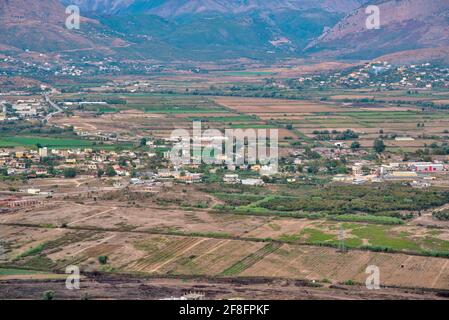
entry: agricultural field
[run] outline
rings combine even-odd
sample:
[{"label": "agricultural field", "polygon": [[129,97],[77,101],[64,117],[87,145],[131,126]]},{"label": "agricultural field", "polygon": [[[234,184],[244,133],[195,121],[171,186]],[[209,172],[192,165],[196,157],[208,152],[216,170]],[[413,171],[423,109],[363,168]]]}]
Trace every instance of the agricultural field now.
[{"label": "agricultural field", "polygon": [[[372,148],[374,139],[380,136],[409,137],[414,140],[402,141],[397,141],[393,138],[387,138],[384,143],[393,151],[412,151],[434,143],[445,143],[448,137],[447,130],[449,119],[447,112],[438,109],[426,110],[416,104],[427,102],[437,103],[445,100],[432,100],[433,96],[405,97],[402,102],[404,92],[396,92],[397,96],[383,96],[354,94],[336,95],[324,90],[315,94],[323,98],[319,101],[312,98],[308,99],[307,95],[313,96],[312,92],[308,92],[303,99],[293,100],[264,98],[232,97],[216,97],[213,101],[237,112],[257,117],[273,126],[284,127],[290,124],[294,128],[298,137],[312,139],[316,137],[315,131],[343,131],[349,129],[355,131],[359,136],[358,140],[364,148]],[[442,97],[434,93],[437,98]]]},{"label": "agricultural field", "polygon": [[[404,101],[397,101],[404,93],[399,91],[395,97],[391,93],[387,97],[374,94],[348,93],[338,95],[334,90],[318,92],[323,99],[319,100],[307,97],[313,93],[306,91],[303,99],[286,99],[206,96],[177,93],[135,93],[121,94],[91,93],[87,95],[65,94],[54,97],[55,101],[109,101],[108,105],[85,105],[80,109],[74,108],[74,115],[69,117],[59,116],[51,120],[54,125],[73,126],[77,129],[92,133],[114,131],[121,139],[146,136],[167,137],[175,129],[191,129],[193,121],[202,121],[203,129],[266,129],[275,128],[282,130],[280,147],[288,147],[290,142],[297,140],[308,143],[317,137],[316,131],[340,132],[350,129],[357,133],[362,148],[370,149],[375,139],[382,135],[389,150],[396,152],[411,152],[434,143],[444,143],[448,139],[447,128],[449,124],[449,117],[443,109],[424,110],[416,103],[427,102],[434,96],[406,96]],[[444,94],[439,95],[435,94],[437,101],[444,101]],[[409,140],[396,141],[394,137],[409,137]],[[351,143],[354,139],[346,141]]]},{"label": "agricultural field", "polygon": [[[68,117],[59,117],[52,119],[53,123],[66,126],[71,125],[78,129],[93,133],[100,132],[114,132],[121,137],[128,137],[149,135],[160,136],[169,136],[170,132],[176,128],[191,128],[193,119],[202,118],[217,117],[217,122],[227,121],[227,116],[232,120],[238,120],[239,115],[233,114],[206,98],[185,95],[139,94],[93,94],[82,99],[89,101],[100,101],[119,100],[121,104],[108,104],[109,112],[103,112],[94,108],[106,108],[102,106],[88,106],[88,110],[78,110],[74,109],[74,116]],[[55,98],[60,101],[77,101],[81,98],[76,95],[63,95]]]},{"label": "agricultural field", "polygon": [[367,252],[363,253],[354,251],[342,254],[332,249],[311,247],[298,247],[284,244],[282,247],[244,271],[241,276],[257,275],[261,276],[298,277],[302,279],[317,280],[325,279],[342,282],[354,281],[362,284],[366,278],[365,268],[361,268],[361,266],[377,265],[383,271],[381,274],[382,282],[388,285],[410,287],[416,286],[431,288],[445,288],[448,281],[447,268],[449,264],[446,259],[410,256],[397,254],[393,255],[389,254]]},{"label": "agricultural field", "polygon": [[0,137],[0,147],[36,147],[37,143],[47,147],[56,149],[61,148],[85,148],[92,147],[93,143],[90,141],[78,139],[66,139],[54,138],[40,137],[32,136],[34,137],[16,136],[11,137]]},{"label": "agricultural field", "polygon": [[[223,103],[213,97],[207,97],[195,95],[171,94],[107,94],[101,93],[95,94],[83,96],[82,101],[117,101],[121,104],[95,105],[85,105],[81,108],[69,107],[73,114],[69,116],[60,115],[51,119],[52,124],[60,126],[73,126],[75,130],[96,134],[100,132],[115,132],[120,139],[132,139],[136,137],[152,136],[157,137],[167,137],[176,129],[192,130],[192,122],[201,121],[203,130],[210,129],[217,129],[223,131],[227,129],[278,129],[281,142],[291,141],[298,138],[294,132],[285,129],[285,125],[271,123],[256,114],[247,114],[241,110],[234,110],[231,104]],[[82,97],[72,94],[65,94],[55,97],[55,100],[60,102],[65,101],[76,103]],[[268,99],[265,103],[272,103]],[[280,102],[289,104],[288,101]],[[278,107],[290,107],[281,105]]]},{"label": "agricultural field", "polygon": [[373,250],[406,252],[426,254],[430,255],[439,253],[443,255],[449,251],[449,235],[446,230],[434,230],[416,226],[398,226],[382,225],[362,223],[349,223],[318,220],[314,221],[308,221],[300,220],[296,221],[283,218],[275,219],[246,235],[249,237],[262,237],[263,235],[277,240],[295,243],[327,245],[337,247],[342,245],[349,248],[368,248]]},{"label": "agricultural field", "polygon": [[[0,261],[0,281],[14,288],[15,281],[53,280],[49,287],[64,279],[65,267],[79,265],[90,286],[101,287],[95,280],[114,278],[132,287],[135,278],[162,284],[158,297],[166,297],[190,282],[208,279],[208,288],[220,297],[233,298],[251,286],[250,297],[262,297],[260,288],[274,281],[284,284],[274,292],[265,290],[264,297],[287,297],[293,295],[292,282],[319,297],[326,297],[336,289],[338,297],[371,297],[385,294],[380,292],[368,294],[364,288],[367,267],[374,264],[381,269],[382,290],[402,296],[446,295],[449,290],[449,222],[441,218],[449,203],[449,188],[443,183],[419,189],[400,183],[353,185],[331,182],[333,174],[346,165],[342,162],[331,174],[295,171],[296,179],[287,180],[288,172],[284,170],[279,176],[266,178],[264,187],[223,184],[223,177],[231,171],[223,168],[214,171],[212,167],[189,168],[203,173],[203,181],[196,185],[181,184],[171,179],[149,189],[131,184],[128,177],[110,177],[78,176],[72,180],[59,177],[27,180],[5,179],[1,186],[5,198],[24,188],[36,188],[53,194],[36,207],[18,208],[0,216],[0,239],[5,253]],[[151,150],[137,145],[142,137],[159,143],[176,129],[191,130],[193,121],[200,121],[204,129],[279,129],[279,155],[289,161],[308,153],[310,148],[332,148],[335,141],[360,142],[362,151],[371,151],[374,140],[381,135],[392,156],[448,141],[449,115],[441,108],[424,109],[420,103],[447,101],[445,94],[406,96],[402,93],[375,93],[358,90],[307,90],[292,98],[280,94],[277,98],[219,95],[243,79],[248,87],[264,84],[264,78],[279,76],[279,70],[212,72],[206,76],[189,75],[178,79],[169,75],[157,82],[161,92],[109,93],[94,90],[81,94],[56,94],[51,99],[64,104],[66,110],[50,118],[49,124],[62,128],[73,128],[80,136],[65,137],[22,135],[3,135],[0,139],[0,147],[35,148],[37,144],[51,148],[101,148],[127,147],[131,150]],[[238,168],[234,172],[242,179],[259,177],[255,171]],[[112,140],[100,146],[99,141],[107,133],[114,133]],[[382,160],[381,156],[365,153],[373,162]],[[100,297],[114,294],[103,288]],[[106,102],[77,105],[79,101]],[[410,137],[414,139],[398,141],[394,137]],[[156,166],[140,170],[158,172]],[[176,279],[176,289],[163,291],[172,285]],[[92,140],[81,139],[81,135],[90,135]],[[321,159],[324,167],[333,162]],[[138,295],[129,289],[129,296]],[[234,284],[247,281],[245,286]],[[189,81],[195,84],[188,90]],[[165,169],[174,170],[170,164]]]},{"label": "agricultural field", "polygon": [[[100,271],[106,274],[153,276],[212,276],[218,279],[249,277],[299,279],[321,283],[364,283],[366,266],[374,264],[382,269],[382,281],[383,285],[421,288],[448,289],[449,263],[446,254],[449,250],[449,235],[446,228],[433,228],[413,224],[414,219],[405,220],[381,215],[371,220],[360,214],[333,216],[281,216],[274,211],[262,213],[214,210],[215,205],[255,205],[264,206],[275,200],[270,194],[273,190],[248,189],[244,192],[204,193],[201,187],[192,186],[183,198],[177,191],[144,197],[137,202],[132,193],[126,193],[116,199],[113,192],[97,196],[97,201],[90,196],[52,201],[33,210],[20,210],[0,217],[0,230],[6,250],[6,259],[0,265],[10,279],[51,278],[69,265],[79,265],[84,272]],[[313,198],[313,188],[300,190],[276,190],[292,200],[300,193]],[[207,199],[208,206],[196,209],[185,207]],[[392,193],[396,198],[408,196],[405,190],[398,189]],[[363,186],[346,191],[363,193]],[[410,276],[410,270],[420,270],[419,276]],[[421,192],[412,196],[420,198],[431,195]],[[434,195],[435,206],[440,206],[438,196]],[[13,270],[35,270],[30,273]],[[99,261],[102,256],[107,258],[105,262]]]},{"label": "agricultural field", "polygon": [[[345,253],[339,253],[336,249],[322,247],[240,240],[209,238],[205,237],[157,235],[129,232],[103,232],[74,229],[56,233],[49,237],[38,231],[42,228],[30,227],[9,227],[1,226],[7,245],[13,240],[15,231],[31,233],[35,241],[25,241],[17,244],[9,254],[14,265],[23,269],[31,268],[43,271],[55,271],[62,270],[68,265],[78,264],[86,271],[100,270],[109,273],[121,272],[132,274],[163,275],[200,275],[220,277],[240,276],[279,277],[320,281],[326,280],[342,283],[349,281],[362,282],[364,278],[364,267],[373,264],[378,265],[385,273],[383,281],[385,285],[398,285],[408,287],[420,287],[440,289],[447,289],[448,259],[404,255],[399,254],[355,251],[351,250]],[[107,256],[107,263],[101,263],[97,259],[101,256]],[[419,276],[409,274],[411,270],[420,270]],[[120,253],[126,251],[126,256]]]}]

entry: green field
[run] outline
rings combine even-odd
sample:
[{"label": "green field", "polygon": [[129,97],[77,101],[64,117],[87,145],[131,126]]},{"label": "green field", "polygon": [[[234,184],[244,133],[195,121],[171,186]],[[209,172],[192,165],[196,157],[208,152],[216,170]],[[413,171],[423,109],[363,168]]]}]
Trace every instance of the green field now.
[{"label": "green field", "polygon": [[39,143],[43,146],[57,148],[65,148],[86,147],[90,147],[94,144],[91,141],[74,139],[70,139],[41,137],[16,136],[14,137],[0,137],[0,147],[18,147],[22,146],[27,147],[33,147]]},{"label": "green field", "polygon": [[43,272],[36,271],[30,270],[18,269],[4,268],[0,268],[0,276],[15,275],[26,275],[39,274],[43,274]]},{"label": "green field", "polygon": [[260,121],[260,120],[253,116],[245,115],[241,115],[237,116],[231,116],[225,117],[227,116],[221,117],[189,117],[189,120],[194,121],[215,122],[222,122],[226,123],[233,122],[239,122],[256,121]]},{"label": "green field", "polygon": [[224,76],[248,76],[246,77],[255,76],[271,76],[277,74],[273,72],[259,71],[261,72],[255,71],[228,71],[230,72],[227,72],[219,73]]},{"label": "green field", "polygon": [[108,144],[97,144],[93,141],[78,139],[52,138],[46,137],[15,136],[11,137],[0,137],[0,147],[20,147],[35,148],[37,144],[47,147],[55,149],[83,148],[101,149],[106,150],[115,149],[119,147],[126,148],[131,148],[133,144],[116,144],[112,145]]},{"label": "green field", "polygon": [[230,125],[230,128],[235,129],[270,129],[275,128],[277,127],[273,125],[261,124],[256,124],[244,123],[242,124],[234,124]]},{"label": "green field", "polygon": [[438,238],[439,233],[428,229],[422,236],[415,236],[411,233],[399,228],[392,226],[367,224],[361,223],[334,223],[320,220],[312,223],[309,227],[305,228],[297,233],[282,234],[277,240],[307,244],[325,244],[333,246],[338,246],[341,242],[338,235],[340,229],[344,229],[344,246],[351,248],[382,248],[387,250],[411,252],[421,254],[425,254],[433,252],[449,253],[449,241]]},{"label": "green field", "polygon": [[123,103],[117,104],[110,103],[106,106],[87,105],[85,109],[91,111],[107,113],[117,112],[121,110],[132,109],[141,110],[148,113],[171,114],[219,113],[226,113],[230,111],[218,105],[212,100],[202,96],[171,93],[169,94],[147,93],[119,94],[103,94],[91,94],[87,95],[71,94],[66,94],[55,97],[55,101],[105,101],[117,99],[123,101]]}]

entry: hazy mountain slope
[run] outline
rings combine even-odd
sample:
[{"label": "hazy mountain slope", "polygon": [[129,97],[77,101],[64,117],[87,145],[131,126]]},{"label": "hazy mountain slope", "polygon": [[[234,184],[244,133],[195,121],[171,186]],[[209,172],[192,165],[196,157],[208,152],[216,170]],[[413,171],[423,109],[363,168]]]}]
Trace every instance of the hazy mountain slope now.
[{"label": "hazy mountain slope", "polygon": [[380,57],[376,57],[376,60],[387,61],[393,64],[399,65],[415,63],[423,63],[431,61],[444,64],[449,64],[449,46],[441,46],[441,47],[421,49],[402,51],[389,54]]},{"label": "hazy mountain slope", "polygon": [[77,50],[87,48],[91,48],[102,45],[110,46],[114,39],[103,37],[100,32],[101,28],[97,20],[82,18],[81,23],[82,27],[81,30],[68,30],[65,26],[66,17],[65,8],[58,0],[44,0],[40,1],[30,0],[0,0],[0,44],[7,45],[24,50],[27,49],[34,51],[46,52],[51,51]]},{"label": "hazy mountain slope", "polygon": [[104,14],[129,13],[152,13],[167,18],[188,14],[216,13],[229,14],[239,14],[254,11],[260,11],[271,12],[283,10],[296,10],[323,9],[327,11],[345,13],[351,12],[368,0],[276,0],[193,0],[60,0],[65,4],[76,4],[80,6],[82,10]]},{"label": "hazy mountain slope", "polygon": [[170,59],[174,56],[189,58],[233,58],[237,57],[262,58],[277,56],[297,56],[307,44],[321,34],[325,28],[332,27],[348,12],[360,6],[365,0],[342,0],[337,2],[328,0],[161,0],[61,0],[65,4],[78,4],[82,11],[98,19],[111,30],[123,35],[135,45],[125,51],[132,56],[166,57]]},{"label": "hazy mountain slope", "polygon": [[[115,54],[119,57],[142,58],[154,58],[163,60],[184,59],[220,59],[244,57],[258,59],[292,57],[308,55],[335,58],[371,59],[383,55],[406,51],[410,54],[419,48],[421,58],[426,48],[432,49],[446,46],[449,42],[449,1],[405,0],[386,0],[380,1],[356,0],[157,0],[0,0],[0,48],[16,48],[43,52],[54,51],[75,52],[86,49],[96,54]],[[66,30],[65,25],[65,7],[61,4],[80,4],[82,14],[91,17],[82,19],[81,30]],[[381,30],[367,30],[365,24],[366,17],[365,8],[368,1],[379,5],[381,12]],[[432,58],[445,53],[443,49],[426,54]]]},{"label": "hazy mountain slope", "polygon": [[[289,10],[297,10],[322,9],[327,11],[344,12],[349,12],[360,6],[360,1],[350,0],[333,1],[325,0],[280,0],[276,1],[256,0],[249,0],[245,1],[237,0],[196,0],[192,1],[186,0],[167,0],[162,5],[158,6],[151,10],[152,13],[165,17],[171,17],[186,14],[195,14],[207,12],[214,12],[238,14],[245,13],[252,11],[256,11],[275,12]],[[341,3],[335,6],[336,1]]]},{"label": "hazy mountain slope", "polygon": [[331,54],[343,57],[366,58],[373,58],[380,55],[401,51],[444,46],[449,43],[449,1],[407,0],[392,0],[381,2],[377,1],[380,11],[380,21],[381,25],[379,30],[368,30],[365,25],[367,15],[364,7],[355,11],[343,19],[334,27],[308,46],[309,52],[326,51]]},{"label": "hazy mountain slope", "polygon": [[137,1],[134,0],[61,0],[61,4],[68,5],[73,4],[79,6],[82,12],[85,13],[95,12],[101,14],[112,14],[120,12],[122,10],[124,10]]},{"label": "hazy mountain slope", "polygon": [[128,39],[145,53],[156,43],[162,44],[182,53],[186,57],[190,56],[203,59],[210,57],[233,58],[239,57],[258,58],[292,56],[299,55],[304,47],[312,40],[322,33],[324,27],[331,27],[340,20],[340,15],[317,9],[302,11],[283,11],[271,14],[262,14],[257,12],[241,14],[230,14],[210,13],[183,15],[174,20],[166,19],[153,15],[131,15],[107,17],[100,20],[103,24],[120,33],[126,34]]}]

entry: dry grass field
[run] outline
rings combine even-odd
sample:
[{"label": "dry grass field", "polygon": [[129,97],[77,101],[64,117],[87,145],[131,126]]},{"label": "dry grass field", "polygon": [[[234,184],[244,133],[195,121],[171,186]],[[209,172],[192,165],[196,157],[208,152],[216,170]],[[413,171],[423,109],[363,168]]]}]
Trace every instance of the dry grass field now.
[{"label": "dry grass field", "polygon": [[[355,250],[351,249],[343,253],[333,248],[304,244],[317,239],[335,242],[341,225],[345,226],[348,245],[357,241],[367,245],[372,241],[397,241],[394,235],[402,235],[401,241],[395,245],[413,248],[417,240],[437,248],[447,246],[449,235],[445,229],[435,230],[415,225],[393,226],[381,226],[358,223],[344,223],[316,220],[264,217],[211,213],[206,210],[190,210],[173,207],[158,207],[150,200],[138,206],[103,200],[100,205],[92,202],[79,203],[66,200],[52,203],[32,211],[21,211],[0,216],[0,232],[7,249],[6,260],[21,268],[31,268],[50,273],[63,271],[67,265],[78,265],[86,272],[100,271],[110,273],[170,276],[256,277],[310,280],[319,283],[344,283],[350,281],[363,284],[367,276],[364,270],[370,265],[377,265],[381,270],[381,283],[385,286],[393,286],[449,290],[449,259],[396,253],[384,253]],[[98,256],[108,256],[108,263],[101,265]],[[359,232],[370,229],[372,237]]]},{"label": "dry grass field", "polygon": [[[128,232],[103,232],[83,230],[63,230],[59,229],[43,232],[41,228],[0,226],[5,241],[9,243],[16,239],[18,233],[26,232],[30,237],[17,242],[11,254],[19,265],[62,270],[65,266],[75,264],[81,266],[83,270],[90,271],[98,269],[109,272],[136,273],[151,275],[195,275],[214,276],[229,275],[243,277],[268,277],[313,280],[320,282],[327,279],[333,282],[345,282],[351,280],[362,284],[366,278],[365,269],[370,265],[377,265],[381,270],[381,280],[383,285],[390,286],[417,287],[439,289],[449,289],[449,263],[447,259],[358,251],[339,252],[335,249],[285,244],[275,246],[261,242],[209,238],[203,237],[156,235]],[[97,258],[102,255],[108,256],[108,265],[99,265]],[[43,248],[38,252],[33,252],[29,249],[40,246]]]},{"label": "dry grass field", "polygon": [[325,279],[342,282],[352,280],[356,282],[363,283],[367,277],[365,270],[367,266],[376,265],[381,269],[381,282],[386,285],[392,286],[419,287],[447,289],[449,282],[449,261],[445,259],[418,257],[397,254],[393,255],[389,254],[365,252],[366,253],[357,252],[339,253],[334,249],[310,247],[300,247],[288,245],[284,245],[276,251],[243,272],[242,276],[256,275],[261,276],[295,277],[319,281]]},{"label": "dry grass field", "polygon": [[251,114],[270,114],[272,113],[277,114],[281,113],[298,114],[320,112],[335,112],[339,110],[332,106],[306,101],[287,100],[277,99],[251,98],[229,97],[218,97],[213,100],[219,104],[236,111]]}]

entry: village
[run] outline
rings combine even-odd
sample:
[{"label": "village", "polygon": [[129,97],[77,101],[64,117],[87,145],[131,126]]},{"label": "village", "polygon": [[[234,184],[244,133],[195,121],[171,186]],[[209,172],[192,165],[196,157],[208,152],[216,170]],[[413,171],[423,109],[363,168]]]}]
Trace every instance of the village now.
[{"label": "village", "polygon": [[[234,185],[239,184],[249,186],[262,186],[266,184],[293,184],[303,180],[319,177],[330,179],[333,183],[354,184],[393,182],[402,182],[416,188],[427,188],[433,185],[447,184],[449,176],[448,156],[441,156],[430,162],[416,161],[387,161],[387,159],[359,160],[369,152],[362,150],[354,150],[341,143],[333,148],[317,148],[310,150],[296,150],[287,157],[282,157],[279,161],[279,172],[273,172],[272,165],[250,164],[241,165],[227,164],[224,157],[220,157],[221,164],[206,165],[194,163],[172,163],[170,151],[158,152],[154,142],[148,139],[145,146],[132,150],[124,150],[120,151],[88,148],[54,149],[40,146],[36,149],[24,149],[12,151],[7,149],[0,149],[0,177],[6,181],[20,179],[25,182],[34,180],[85,179],[97,180],[102,179],[111,180],[105,191],[111,187],[119,189],[127,187],[140,192],[158,192],[161,186],[177,184],[207,184],[213,181]],[[58,193],[58,187],[42,190],[33,187],[10,190],[7,195],[8,201],[3,200],[7,207],[39,205],[41,198],[51,198]],[[167,138],[163,148],[172,148],[179,140]],[[10,198],[15,194],[28,196],[24,202],[18,202],[17,198]],[[320,163],[315,159],[316,155],[320,156]],[[31,197],[38,197],[33,202]],[[340,162],[344,156],[345,163]],[[329,166],[335,162],[334,168]]]}]

